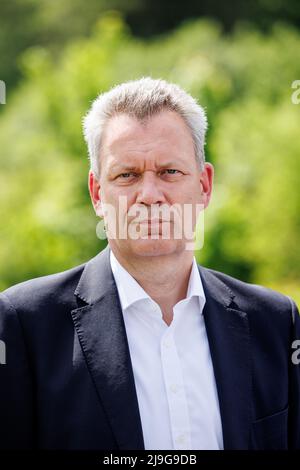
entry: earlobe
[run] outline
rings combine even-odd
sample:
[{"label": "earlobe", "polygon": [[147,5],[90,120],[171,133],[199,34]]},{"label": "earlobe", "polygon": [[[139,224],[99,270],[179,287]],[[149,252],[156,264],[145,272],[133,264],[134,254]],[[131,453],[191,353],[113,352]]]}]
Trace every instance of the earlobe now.
[{"label": "earlobe", "polygon": [[102,204],[100,200],[98,200],[95,205],[94,208],[95,206],[95,211],[97,216],[101,218],[105,217],[104,216],[103,213]]}]

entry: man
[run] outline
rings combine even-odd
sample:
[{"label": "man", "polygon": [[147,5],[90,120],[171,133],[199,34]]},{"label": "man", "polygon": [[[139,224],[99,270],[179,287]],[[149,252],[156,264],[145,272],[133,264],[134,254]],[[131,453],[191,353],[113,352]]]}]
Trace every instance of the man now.
[{"label": "man", "polygon": [[[214,168],[203,158],[206,121],[204,112],[194,99],[177,86],[161,80],[143,79],[120,85],[98,97],[84,121],[84,130],[90,157],[89,189],[96,214],[105,219],[108,247],[87,263],[65,272],[29,281],[7,289],[0,297],[0,337],[6,345],[6,364],[0,366],[1,382],[0,413],[1,417],[0,446],[4,448],[78,449],[277,449],[300,448],[299,367],[292,356],[300,330],[297,308],[292,300],[274,291],[246,283],[197,265],[186,228],[190,224],[194,230],[203,209],[210,203]],[[182,209],[186,206],[193,209],[187,215]]]}]

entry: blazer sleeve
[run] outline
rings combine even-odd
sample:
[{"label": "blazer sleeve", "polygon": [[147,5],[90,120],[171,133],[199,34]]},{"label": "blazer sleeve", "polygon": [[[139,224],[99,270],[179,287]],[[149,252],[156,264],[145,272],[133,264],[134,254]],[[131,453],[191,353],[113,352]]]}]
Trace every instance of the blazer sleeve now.
[{"label": "blazer sleeve", "polygon": [[2,293],[0,296],[0,424],[0,449],[28,449],[33,448],[34,444],[33,432],[34,426],[34,419],[32,373],[29,363],[29,359],[22,328],[17,312],[6,295]]},{"label": "blazer sleeve", "polygon": [[290,299],[292,307],[292,340],[291,349],[290,372],[289,408],[289,449],[300,449],[300,316],[296,304]]}]

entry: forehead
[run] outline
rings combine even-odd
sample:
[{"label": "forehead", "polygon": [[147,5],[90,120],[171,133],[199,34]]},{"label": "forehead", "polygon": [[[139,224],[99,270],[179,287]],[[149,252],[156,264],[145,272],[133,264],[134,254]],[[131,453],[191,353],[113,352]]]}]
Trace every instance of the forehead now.
[{"label": "forehead", "polygon": [[102,145],[101,158],[110,157],[109,160],[113,159],[132,158],[140,158],[145,155],[151,158],[156,154],[158,158],[166,154],[169,158],[171,152],[173,156],[181,155],[181,158],[185,158],[191,154],[194,156],[194,145],[191,133],[186,124],[180,115],[173,111],[163,111],[142,122],[135,118],[125,114],[119,114],[110,119],[106,125],[103,136]]}]

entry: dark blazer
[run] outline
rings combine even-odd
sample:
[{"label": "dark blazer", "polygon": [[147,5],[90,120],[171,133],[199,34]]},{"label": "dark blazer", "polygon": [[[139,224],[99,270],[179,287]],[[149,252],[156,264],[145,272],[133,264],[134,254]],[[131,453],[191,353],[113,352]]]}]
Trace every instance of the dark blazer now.
[{"label": "dark blazer", "polygon": [[[24,282],[8,289],[0,295],[0,338],[6,345],[6,364],[0,364],[0,445],[1,449],[22,448],[51,449],[144,449],[144,443],[132,368],[124,323],[116,287],[109,263],[109,247],[88,262],[68,271]],[[271,290],[242,282],[226,275],[198,266],[207,300],[204,310],[204,314],[218,391],[225,449],[275,449],[300,448],[300,366],[294,365],[291,359],[293,339],[300,338],[300,324],[296,306],[289,298]]]}]

